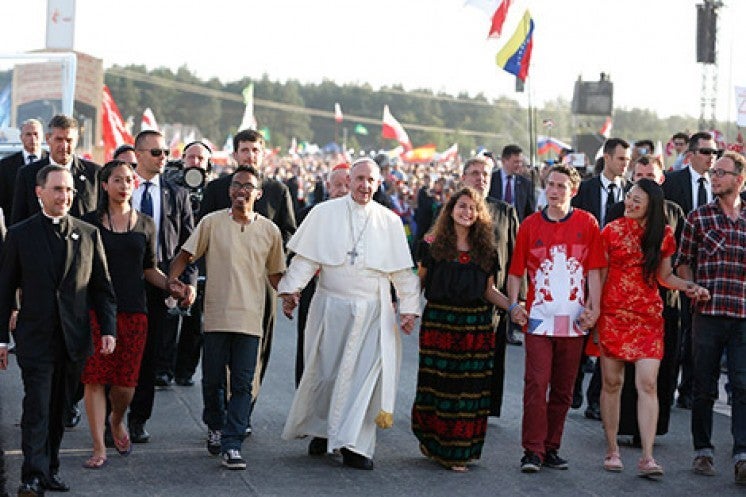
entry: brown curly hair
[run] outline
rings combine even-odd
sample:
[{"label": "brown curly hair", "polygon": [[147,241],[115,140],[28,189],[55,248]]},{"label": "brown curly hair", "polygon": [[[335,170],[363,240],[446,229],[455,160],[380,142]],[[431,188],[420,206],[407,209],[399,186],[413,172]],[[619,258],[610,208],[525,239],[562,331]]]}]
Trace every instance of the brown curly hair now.
[{"label": "brown curly hair", "polygon": [[464,187],[455,193],[444,206],[433,226],[425,238],[431,241],[430,253],[435,260],[456,260],[459,255],[457,247],[457,238],[452,217],[453,210],[457,202],[463,195],[475,201],[477,217],[474,223],[469,230],[468,239],[470,247],[469,255],[474,262],[487,272],[492,271],[496,260],[495,240],[493,230],[492,220],[483,197],[474,189],[470,187]]}]

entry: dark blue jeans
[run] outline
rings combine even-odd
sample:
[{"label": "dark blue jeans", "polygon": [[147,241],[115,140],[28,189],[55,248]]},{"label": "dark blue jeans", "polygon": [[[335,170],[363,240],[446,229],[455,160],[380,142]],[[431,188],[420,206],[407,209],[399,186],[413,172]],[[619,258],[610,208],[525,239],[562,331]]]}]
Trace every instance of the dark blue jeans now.
[{"label": "dark blue jeans", "polygon": [[746,459],[746,319],[741,319],[695,314],[693,318],[692,335],[694,361],[693,378],[693,399],[691,427],[695,451],[701,455],[711,455],[714,448],[711,442],[713,419],[713,405],[718,396],[718,382],[720,375],[720,363],[723,350],[727,347],[728,353],[727,357],[728,377],[733,389],[732,403],[731,431],[734,441],[732,454],[736,460]]},{"label": "dark blue jeans", "polygon": [[[231,449],[240,449],[248,423],[249,411],[252,399],[252,382],[255,370],[259,338],[241,333],[225,332],[205,332],[204,337],[204,350],[202,363],[203,375],[202,385],[204,406],[203,420],[211,430],[221,430],[221,452]],[[225,404],[226,366],[230,372],[230,398],[226,409]]]}]

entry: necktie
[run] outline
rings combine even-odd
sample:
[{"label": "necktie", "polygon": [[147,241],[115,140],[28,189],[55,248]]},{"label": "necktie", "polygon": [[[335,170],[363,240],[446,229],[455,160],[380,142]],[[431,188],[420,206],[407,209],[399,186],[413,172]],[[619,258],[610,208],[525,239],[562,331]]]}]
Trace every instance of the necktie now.
[{"label": "necktie", "polygon": [[28,157],[27,164],[30,164],[36,161],[37,160],[37,156],[34,154],[29,154]]},{"label": "necktie", "polygon": [[615,189],[617,185],[614,183],[610,183],[607,188],[607,196],[605,208],[604,219],[604,224],[606,223],[606,219],[609,211],[612,205],[616,203]]},{"label": "necktie", "polygon": [[704,177],[700,177],[698,181],[699,183],[698,190],[696,207],[698,208],[707,203],[707,194],[705,186],[706,181],[707,181]]},{"label": "necktie", "polygon": [[513,203],[512,180],[512,175],[508,175],[506,181],[504,200],[506,203],[511,204]]},{"label": "necktie", "polygon": [[140,209],[141,212],[153,218],[153,202],[152,197],[149,191],[149,187],[153,184],[147,180],[144,185],[144,189],[141,200]]}]

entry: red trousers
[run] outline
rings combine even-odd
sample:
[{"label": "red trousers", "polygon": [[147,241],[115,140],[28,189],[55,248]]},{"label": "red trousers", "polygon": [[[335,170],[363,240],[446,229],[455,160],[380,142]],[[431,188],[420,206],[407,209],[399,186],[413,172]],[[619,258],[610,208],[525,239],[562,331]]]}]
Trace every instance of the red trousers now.
[{"label": "red trousers", "polygon": [[524,449],[535,453],[543,460],[547,451],[559,449],[567,413],[571,405],[574,386],[584,342],[583,337],[554,337],[526,334],[525,341],[525,367],[522,428],[522,445]]}]

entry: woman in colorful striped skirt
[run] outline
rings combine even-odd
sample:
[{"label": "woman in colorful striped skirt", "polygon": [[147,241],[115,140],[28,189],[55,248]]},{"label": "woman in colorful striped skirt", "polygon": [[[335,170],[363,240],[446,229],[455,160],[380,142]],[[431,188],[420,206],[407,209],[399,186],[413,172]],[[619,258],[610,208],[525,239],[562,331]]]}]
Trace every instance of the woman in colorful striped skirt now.
[{"label": "woman in colorful striped skirt", "polygon": [[494,279],[496,260],[492,222],[482,197],[476,190],[466,187],[454,194],[441,212],[433,228],[421,244],[418,269],[427,302],[420,330],[420,354],[416,396],[412,412],[412,429],[425,456],[454,471],[466,471],[468,462],[479,459],[484,442],[490,405],[490,384],[496,335],[492,323],[493,305],[506,309],[509,303],[506,297],[495,288]]}]

